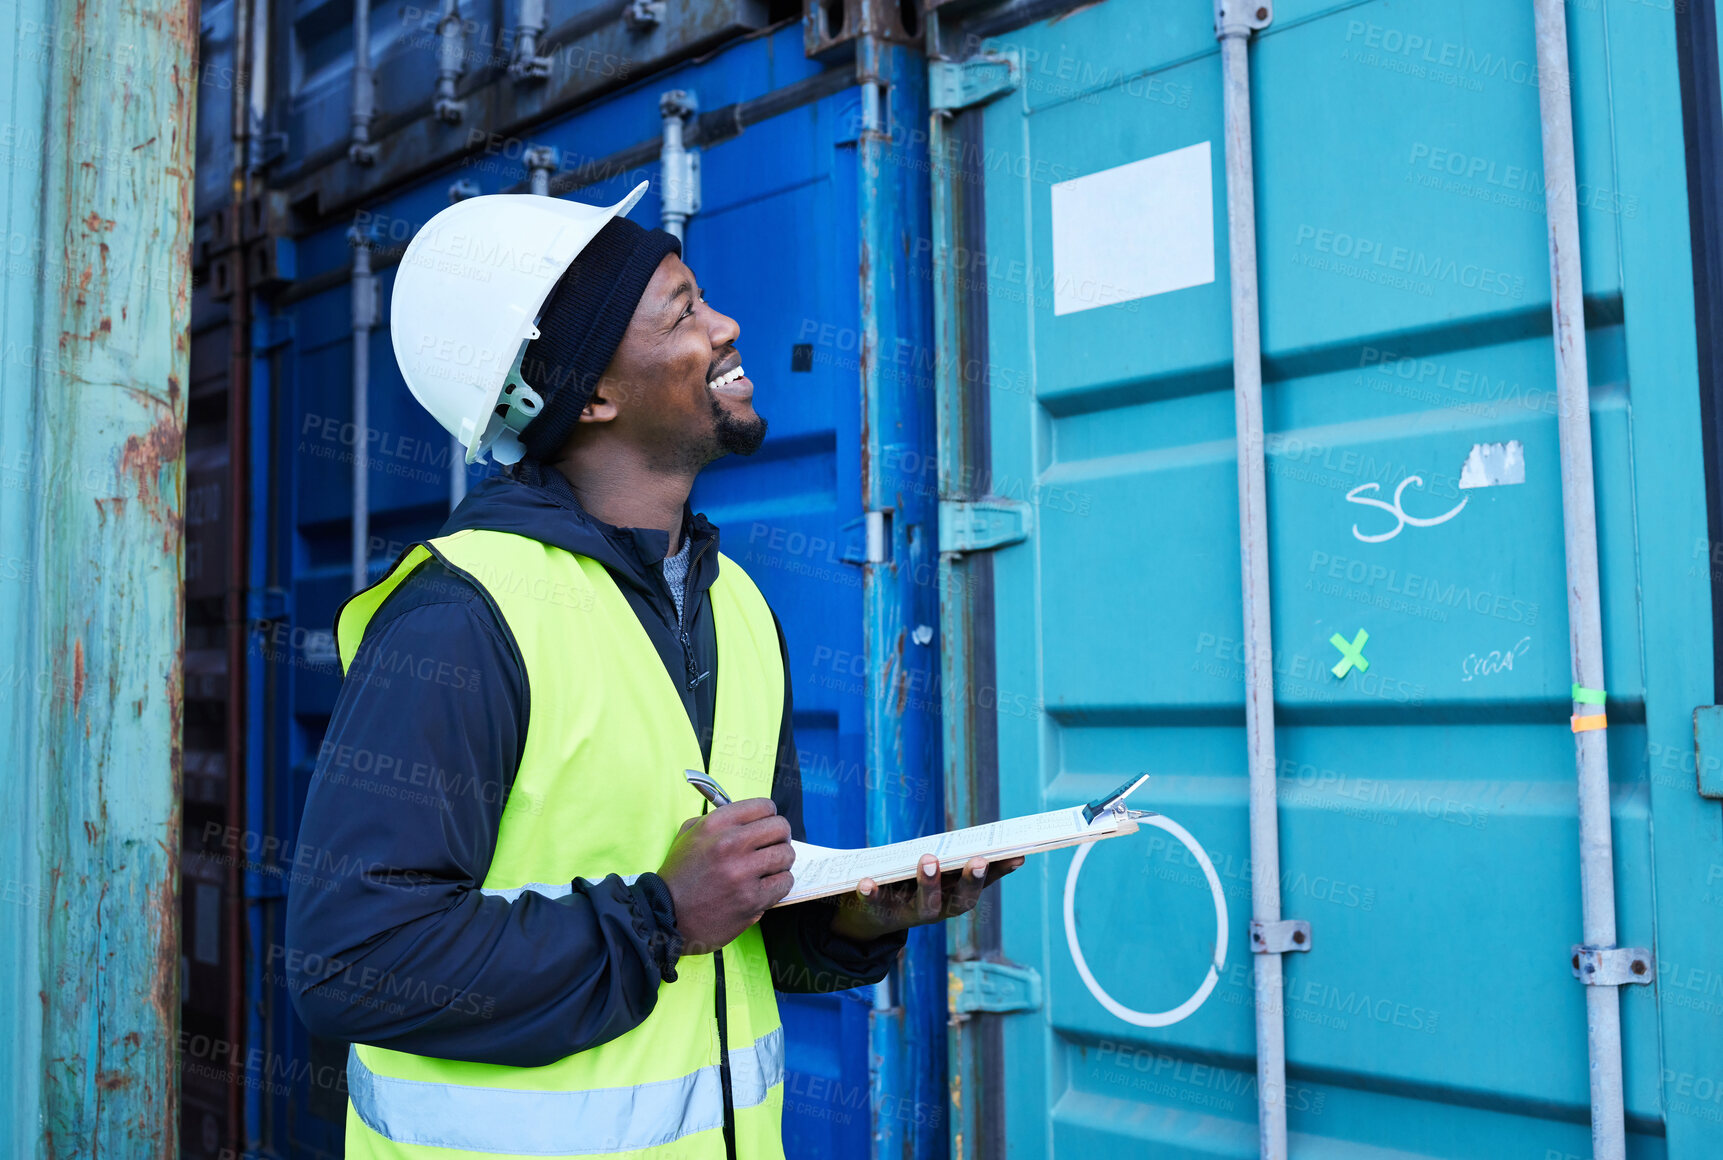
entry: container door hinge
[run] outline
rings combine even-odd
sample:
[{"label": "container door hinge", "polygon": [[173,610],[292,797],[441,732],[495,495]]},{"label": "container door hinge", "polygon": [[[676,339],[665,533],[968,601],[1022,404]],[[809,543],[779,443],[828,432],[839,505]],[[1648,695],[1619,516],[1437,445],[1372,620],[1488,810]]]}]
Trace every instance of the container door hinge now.
[{"label": "container door hinge", "polygon": [[951,1014],[992,1013],[1038,1010],[1042,1003],[1042,983],[1039,974],[1031,968],[980,959],[948,963],[948,1009]]},{"label": "container door hinge", "polygon": [[1693,711],[1695,758],[1697,790],[1700,796],[1713,799],[1723,799],[1723,706],[1700,706]]},{"label": "container door hinge", "polygon": [[1272,923],[1266,923],[1253,919],[1250,924],[1251,949],[1254,954],[1275,954],[1299,952],[1308,952],[1311,948],[1311,929],[1308,920],[1284,920]]},{"label": "container door hinge", "polygon": [[1572,947],[1572,974],[1589,986],[1617,986],[1629,984],[1650,984],[1655,978],[1654,959],[1647,948],[1600,947],[1579,944]]},{"label": "container door hinge", "polygon": [[962,61],[933,60],[929,62],[929,103],[932,110],[953,111],[979,105],[1018,88],[1022,77],[1021,54],[1016,47],[1008,47],[981,54]]},{"label": "container door hinge", "polygon": [[[841,562],[848,564],[875,564],[888,563],[892,555],[891,520],[892,509],[865,510],[862,515],[847,522],[841,528]],[[808,542],[808,553],[816,556],[825,545],[823,541],[812,540]]]},{"label": "container door hinge", "polygon": [[1033,519],[1030,505],[1020,501],[987,498],[976,500],[941,500],[939,506],[939,551],[944,552],[967,552],[992,549],[1025,540],[1032,529]]}]

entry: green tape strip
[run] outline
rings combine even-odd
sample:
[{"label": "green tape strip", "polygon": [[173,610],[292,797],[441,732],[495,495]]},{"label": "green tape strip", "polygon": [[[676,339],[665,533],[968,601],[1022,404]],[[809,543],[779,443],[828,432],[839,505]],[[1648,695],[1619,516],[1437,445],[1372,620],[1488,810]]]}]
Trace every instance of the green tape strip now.
[{"label": "green tape strip", "polygon": [[1591,689],[1574,683],[1571,688],[1571,700],[1578,703],[1589,704],[1604,704],[1606,700],[1606,691],[1601,689]]}]

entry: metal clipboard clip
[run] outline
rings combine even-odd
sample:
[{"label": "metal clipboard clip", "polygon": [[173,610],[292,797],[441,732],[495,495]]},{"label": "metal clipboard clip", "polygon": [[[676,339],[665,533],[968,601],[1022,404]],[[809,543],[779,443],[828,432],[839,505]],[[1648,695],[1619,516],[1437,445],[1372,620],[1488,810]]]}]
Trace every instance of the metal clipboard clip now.
[{"label": "metal clipboard clip", "polygon": [[1113,791],[1094,800],[1083,807],[1085,821],[1092,824],[1102,813],[1113,813],[1132,818],[1139,818],[1153,816],[1153,811],[1128,809],[1123,800],[1150,778],[1149,773],[1143,773],[1127,781]]}]

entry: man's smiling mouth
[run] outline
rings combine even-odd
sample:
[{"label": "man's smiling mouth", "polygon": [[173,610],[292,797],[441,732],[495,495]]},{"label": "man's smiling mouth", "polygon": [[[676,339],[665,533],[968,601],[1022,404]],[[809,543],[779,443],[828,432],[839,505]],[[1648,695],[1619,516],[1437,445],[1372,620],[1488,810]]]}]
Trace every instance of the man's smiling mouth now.
[{"label": "man's smiling mouth", "polygon": [[708,384],[709,389],[718,389],[745,377],[743,366],[739,362],[735,367],[711,380]]}]

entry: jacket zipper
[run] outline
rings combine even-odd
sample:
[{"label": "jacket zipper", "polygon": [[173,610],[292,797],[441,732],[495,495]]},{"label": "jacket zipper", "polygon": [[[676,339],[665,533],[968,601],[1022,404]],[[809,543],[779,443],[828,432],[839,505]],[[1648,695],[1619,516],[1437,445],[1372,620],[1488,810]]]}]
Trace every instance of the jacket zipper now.
[{"label": "jacket zipper", "polygon": [[[693,607],[686,607],[688,600],[685,587],[685,605],[684,614],[678,627],[679,637],[684,653],[686,680],[686,689],[692,690],[711,673],[697,673],[695,661],[693,656],[691,636],[687,626],[692,621],[695,611]],[[688,565],[687,577],[692,577],[700,558],[708,546],[703,542],[697,552],[693,553]]]},{"label": "jacket zipper", "polygon": [[696,674],[696,667],[692,652],[691,636],[685,626],[680,631],[680,640],[683,648],[688,689],[692,690],[706,674]]}]

